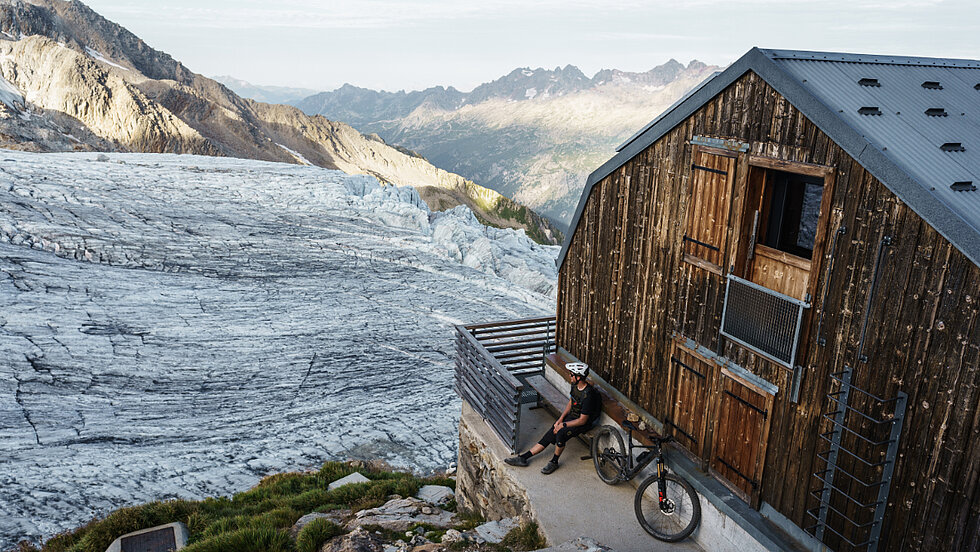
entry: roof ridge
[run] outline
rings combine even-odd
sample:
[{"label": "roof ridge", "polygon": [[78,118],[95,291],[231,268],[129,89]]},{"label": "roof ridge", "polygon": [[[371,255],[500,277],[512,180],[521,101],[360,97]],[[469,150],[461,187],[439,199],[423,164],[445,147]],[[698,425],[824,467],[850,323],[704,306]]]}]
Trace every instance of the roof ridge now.
[{"label": "roof ridge", "polygon": [[911,66],[929,66],[953,68],[980,68],[980,60],[903,56],[813,51],[766,49],[760,48],[759,51],[772,60],[791,59],[852,63],[866,63]]}]

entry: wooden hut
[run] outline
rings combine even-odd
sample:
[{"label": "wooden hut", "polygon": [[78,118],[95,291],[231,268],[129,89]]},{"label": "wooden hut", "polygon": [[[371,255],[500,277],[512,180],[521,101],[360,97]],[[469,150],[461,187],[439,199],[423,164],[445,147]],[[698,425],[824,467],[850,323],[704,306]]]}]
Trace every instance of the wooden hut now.
[{"label": "wooden hut", "polygon": [[980,276],[980,61],[752,49],[726,70],[710,78],[624,144],[615,156],[590,176],[559,258],[557,344],[656,419],[700,466],[752,507],[771,509],[834,550],[977,550],[980,545],[980,330],[977,323]]}]

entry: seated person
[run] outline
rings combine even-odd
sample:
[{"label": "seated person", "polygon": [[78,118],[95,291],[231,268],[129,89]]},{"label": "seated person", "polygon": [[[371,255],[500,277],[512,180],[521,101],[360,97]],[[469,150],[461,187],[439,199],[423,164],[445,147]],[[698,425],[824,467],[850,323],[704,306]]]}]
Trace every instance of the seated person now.
[{"label": "seated person", "polygon": [[514,466],[527,466],[529,458],[541,452],[550,444],[556,445],[553,458],[540,471],[547,475],[558,469],[558,461],[568,440],[590,429],[598,418],[601,410],[601,399],[598,392],[586,379],[590,370],[584,362],[566,363],[566,368],[571,374],[572,381],[569,402],[558,419],[537,444],[523,454],[505,459],[505,463]]}]

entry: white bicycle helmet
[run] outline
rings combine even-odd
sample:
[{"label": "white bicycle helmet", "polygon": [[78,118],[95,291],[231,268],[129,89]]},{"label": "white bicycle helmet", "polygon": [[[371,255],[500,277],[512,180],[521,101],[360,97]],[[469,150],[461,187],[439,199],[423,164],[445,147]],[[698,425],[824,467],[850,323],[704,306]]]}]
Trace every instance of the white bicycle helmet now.
[{"label": "white bicycle helmet", "polygon": [[587,377],[589,373],[589,368],[586,363],[578,362],[574,362],[572,363],[567,363],[565,366],[568,371],[572,374],[582,377]]}]

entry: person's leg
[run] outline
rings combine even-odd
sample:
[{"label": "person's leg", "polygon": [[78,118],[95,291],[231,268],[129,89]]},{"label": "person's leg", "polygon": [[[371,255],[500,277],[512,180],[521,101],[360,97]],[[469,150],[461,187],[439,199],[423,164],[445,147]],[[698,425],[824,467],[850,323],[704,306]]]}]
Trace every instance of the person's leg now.
[{"label": "person's leg", "polygon": [[574,434],[574,428],[562,428],[555,436],[555,450],[553,458],[540,470],[546,475],[554,472],[558,468],[559,458],[564,450],[565,444],[570,437]]},{"label": "person's leg", "polygon": [[556,435],[550,428],[539,441],[527,451],[521,454],[504,460],[504,462],[510,465],[523,467],[528,465],[528,462],[531,457],[541,452],[549,445],[555,443]]},{"label": "person's leg", "polygon": [[568,440],[588,430],[589,426],[577,426],[570,428],[565,428],[559,431],[555,437],[555,450],[554,455],[547,465],[543,467],[541,471],[546,475],[552,473],[559,468],[559,459],[563,451]]}]

